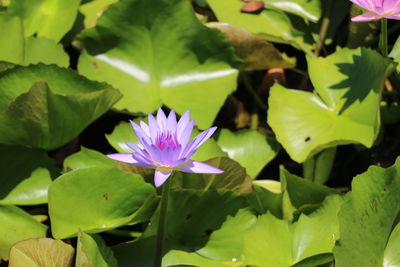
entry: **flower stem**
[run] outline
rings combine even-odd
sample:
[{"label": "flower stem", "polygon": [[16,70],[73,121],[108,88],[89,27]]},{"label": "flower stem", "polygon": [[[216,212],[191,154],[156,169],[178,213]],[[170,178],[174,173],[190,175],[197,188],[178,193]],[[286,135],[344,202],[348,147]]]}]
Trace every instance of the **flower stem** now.
[{"label": "flower stem", "polygon": [[316,45],[316,49],[314,50],[314,54],[317,58],[318,57],[324,44],[327,35],[331,20],[330,15],[331,17],[331,10],[333,9],[334,1],[335,0],[328,0],[326,8],[324,11],[324,14],[321,23],[319,34],[319,38]]},{"label": "flower stem", "polygon": [[158,225],[156,241],[156,249],[154,261],[154,267],[161,267],[163,254],[164,236],[165,232],[166,220],[166,216],[167,212],[168,202],[170,187],[170,181],[172,177],[168,178],[163,185],[160,204],[160,209]]},{"label": "flower stem", "polygon": [[381,25],[380,40],[379,47],[382,54],[382,55],[386,57],[388,54],[388,49],[387,30],[388,32],[387,25],[387,20],[388,19],[384,18],[382,19],[381,20]]}]

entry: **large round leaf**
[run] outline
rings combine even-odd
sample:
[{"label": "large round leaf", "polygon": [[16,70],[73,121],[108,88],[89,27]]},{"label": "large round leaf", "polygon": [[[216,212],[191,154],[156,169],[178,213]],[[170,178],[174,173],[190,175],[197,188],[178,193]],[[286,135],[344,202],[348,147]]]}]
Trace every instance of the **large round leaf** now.
[{"label": "large round leaf", "polygon": [[249,175],[254,178],[258,175],[265,165],[273,159],[277,154],[279,150],[279,145],[273,138],[255,130],[244,130],[234,133],[224,128],[220,133],[218,139],[218,144],[222,149],[223,151],[228,153],[229,157],[239,162],[246,170]]},{"label": "large round leaf", "polygon": [[[384,81],[392,67],[390,60],[369,49],[361,48],[356,50],[344,49],[340,50],[326,58],[308,58],[310,77],[318,94],[295,90],[288,90],[276,83],[272,88],[269,99],[268,122],[274,131],[278,141],[282,144],[293,160],[303,162],[309,157],[328,147],[335,146],[339,144],[358,143],[371,147],[375,140],[380,126],[379,113],[379,103]],[[325,72],[321,76],[321,70]]]},{"label": "large round leaf", "polygon": [[90,81],[70,71],[51,65],[44,65],[40,64],[27,67],[16,67],[0,73],[0,127],[3,129],[0,134],[0,144],[15,144],[47,149],[54,149],[66,143],[76,136],[87,126],[110,108],[120,98],[120,93],[116,90],[110,88],[105,84]]},{"label": "large round leaf", "polygon": [[9,255],[9,250],[15,243],[26,239],[39,237],[43,237],[46,235],[47,227],[37,221],[31,216],[20,208],[13,206],[0,206],[0,260],[3,259],[7,260]]},{"label": "large round leaf", "polygon": [[51,186],[49,190],[49,210],[53,235],[58,238],[64,238],[77,235],[80,230],[88,232],[100,232],[118,227],[136,221],[143,211],[141,207],[146,207],[151,200],[154,199],[155,191],[154,187],[144,182],[140,176],[125,173],[114,167],[88,167],[69,172],[59,177]]},{"label": "large round leaf", "polygon": [[88,77],[108,82],[122,91],[124,98],[116,105],[117,109],[132,112],[153,112],[163,104],[173,108],[182,115],[189,107],[199,127],[205,128],[210,126],[227,97],[236,87],[237,70],[232,67],[236,65],[236,60],[233,49],[221,33],[214,29],[210,29],[202,25],[195,16],[188,0],[125,0],[114,4],[103,13],[95,28],[84,31],[81,36],[85,48],[79,60],[79,71]]},{"label": "large round leaf", "polygon": [[[335,248],[335,258],[336,266],[340,267],[347,266],[363,266],[367,267],[396,266],[383,264],[386,263],[396,261],[396,252],[391,250],[400,241],[396,241],[397,230],[390,239],[389,244],[387,244],[395,222],[397,222],[400,211],[400,160],[398,159],[393,167],[386,169],[375,167],[370,167],[366,173],[360,175],[353,180],[352,185],[352,190],[349,196],[349,200],[344,204],[339,214],[340,230],[340,242]],[[386,247],[388,247],[388,251],[384,252]],[[397,263],[400,259],[397,255]]]},{"label": "large round leaf", "polygon": [[48,157],[45,151],[15,146],[10,146],[0,145],[0,168],[2,173],[0,176],[0,204],[33,205],[38,204],[47,203],[47,192],[52,180],[58,173],[53,161]]}]

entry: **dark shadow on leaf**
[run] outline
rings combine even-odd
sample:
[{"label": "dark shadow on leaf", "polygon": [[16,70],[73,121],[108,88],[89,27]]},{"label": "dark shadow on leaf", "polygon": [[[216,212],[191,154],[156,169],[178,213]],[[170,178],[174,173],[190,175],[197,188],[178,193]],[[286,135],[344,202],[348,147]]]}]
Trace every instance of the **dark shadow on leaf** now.
[{"label": "dark shadow on leaf", "polygon": [[[362,50],[361,56],[357,55],[353,55],[353,63],[344,63],[336,64],[340,72],[344,74],[347,78],[336,84],[330,86],[330,89],[339,90],[346,90],[346,91],[342,98],[344,98],[345,102],[339,113],[340,115],[356,101],[362,102],[373,90],[377,95],[383,83],[383,82],[386,77],[386,68],[378,65],[385,65],[384,61],[378,62],[374,61],[375,58],[371,57],[371,54],[364,52],[367,50]],[[380,73],[376,70],[382,71]]]},{"label": "dark shadow on leaf", "polygon": [[58,173],[51,159],[47,157],[47,155],[45,151],[16,146],[6,145],[0,145],[0,152],[3,156],[0,162],[0,166],[2,170],[2,174],[0,176],[0,200],[5,198],[8,194],[20,184],[30,177],[31,177],[32,173],[39,168],[47,169],[52,179],[56,177]]}]

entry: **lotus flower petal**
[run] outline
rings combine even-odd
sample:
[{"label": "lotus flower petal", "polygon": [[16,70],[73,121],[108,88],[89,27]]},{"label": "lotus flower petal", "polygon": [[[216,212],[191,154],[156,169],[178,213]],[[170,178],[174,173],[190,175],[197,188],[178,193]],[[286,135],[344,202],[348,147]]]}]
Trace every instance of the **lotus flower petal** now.
[{"label": "lotus flower petal", "polygon": [[190,160],[190,158],[203,143],[207,141],[218,127],[213,127],[204,131],[198,135],[190,142],[189,142],[193,129],[195,120],[190,120],[190,112],[186,111],[177,123],[175,111],[172,109],[167,117],[162,109],[158,109],[156,118],[151,114],[148,115],[148,125],[140,120],[140,126],[131,120],[132,127],[141,145],[142,146],[127,142],[126,145],[133,150],[133,153],[120,153],[107,155],[110,158],[143,167],[156,168],[154,180],[156,188],[161,186],[168,178],[174,170],[195,173],[221,173],[224,171],[209,165],[198,161]]},{"label": "lotus flower petal", "polygon": [[369,12],[363,14],[352,18],[352,21],[367,21],[378,20],[383,18],[400,20],[400,0],[384,0],[386,1],[380,0],[349,0],[359,6],[369,11]]}]

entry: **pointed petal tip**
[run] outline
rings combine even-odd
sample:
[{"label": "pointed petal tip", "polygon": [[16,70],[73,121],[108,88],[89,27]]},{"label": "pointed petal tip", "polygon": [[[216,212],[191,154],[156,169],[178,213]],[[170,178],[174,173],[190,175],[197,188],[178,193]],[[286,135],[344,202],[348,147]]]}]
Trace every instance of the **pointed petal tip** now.
[{"label": "pointed petal tip", "polygon": [[132,153],[113,153],[115,154],[110,154],[106,155],[108,158],[119,161],[129,163],[137,163],[137,161],[132,157]]},{"label": "pointed petal tip", "polygon": [[163,184],[169,177],[172,173],[172,170],[158,169],[156,169],[154,179],[154,183],[156,187],[159,187],[163,185]]},{"label": "pointed petal tip", "polygon": [[368,13],[364,13],[355,17],[352,17],[351,20],[355,22],[365,22],[377,20],[381,19],[382,17],[377,14],[370,12],[366,12]]},{"label": "pointed petal tip", "polygon": [[225,171],[213,166],[206,163],[201,162],[192,160],[188,160],[188,161],[179,167],[180,171],[191,173],[212,173],[219,174],[224,172]]}]

